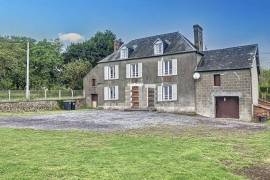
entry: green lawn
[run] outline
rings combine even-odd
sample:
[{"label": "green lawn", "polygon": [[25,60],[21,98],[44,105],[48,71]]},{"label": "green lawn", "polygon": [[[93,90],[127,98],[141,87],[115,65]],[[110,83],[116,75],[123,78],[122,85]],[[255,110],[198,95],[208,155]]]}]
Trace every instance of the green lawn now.
[{"label": "green lawn", "polygon": [[134,131],[123,133],[103,133],[51,131],[45,131],[5,129],[0,129],[0,179],[108,179],[246,179],[238,174],[243,174],[243,169],[251,166],[270,165],[270,132],[263,131],[254,133],[239,132],[213,131],[198,129],[187,130],[183,132],[163,127],[165,128]]}]

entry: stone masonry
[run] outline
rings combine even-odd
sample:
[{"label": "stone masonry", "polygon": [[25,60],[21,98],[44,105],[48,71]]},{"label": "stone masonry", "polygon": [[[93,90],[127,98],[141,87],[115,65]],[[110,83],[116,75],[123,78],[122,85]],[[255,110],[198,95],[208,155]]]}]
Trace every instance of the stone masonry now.
[{"label": "stone masonry", "polygon": [[[215,96],[235,96],[239,97],[239,106],[240,120],[249,121],[251,120],[253,108],[251,91],[252,87],[251,82],[251,73],[250,69],[245,69],[247,70],[242,70],[220,71],[204,72],[200,72],[201,78],[196,81],[196,110],[198,114],[210,117],[215,117]],[[214,74],[221,74],[221,86],[214,86]]]}]

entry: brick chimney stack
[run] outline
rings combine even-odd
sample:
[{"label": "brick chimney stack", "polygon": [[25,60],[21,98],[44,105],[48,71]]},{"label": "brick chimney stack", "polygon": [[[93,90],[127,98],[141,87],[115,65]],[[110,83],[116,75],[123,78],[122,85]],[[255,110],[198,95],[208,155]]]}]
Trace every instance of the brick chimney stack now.
[{"label": "brick chimney stack", "polygon": [[121,39],[115,39],[114,42],[114,51],[115,53],[118,49],[119,51],[120,46],[121,47],[123,43]]},{"label": "brick chimney stack", "polygon": [[198,51],[203,51],[203,28],[199,25],[197,24],[193,26],[194,34],[194,44]]}]

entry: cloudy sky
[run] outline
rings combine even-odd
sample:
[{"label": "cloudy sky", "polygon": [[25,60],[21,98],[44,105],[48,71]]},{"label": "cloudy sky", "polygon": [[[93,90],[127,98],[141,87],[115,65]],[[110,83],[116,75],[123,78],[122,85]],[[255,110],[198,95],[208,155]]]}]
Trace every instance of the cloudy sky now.
[{"label": "cloudy sky", "polygon": [[0,35],[17,35],[30,36],[39,39],[47,38],[52,39],[59,37],[66,42],[74,42],[83,41],[91,36],[97,31],[111,30],[120,38],[126,41],[136,38],[163,33],[170,32],[179,31],[193,42],[192,24],[200,24],[204,29],[204,41],[208,49],[225,48],[225,47],[259,43],[261,60],[264,65],[270,66],[270,1],[266,0],[195,0],[191,1],[185,0],[88,0],[0,0]]}]

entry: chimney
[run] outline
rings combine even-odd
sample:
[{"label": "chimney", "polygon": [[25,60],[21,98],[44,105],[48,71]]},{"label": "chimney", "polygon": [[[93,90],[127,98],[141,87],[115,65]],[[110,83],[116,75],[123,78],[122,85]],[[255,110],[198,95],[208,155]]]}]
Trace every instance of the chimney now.
[{"label": "chimney", "polygon": [[195,47],[196,47],[198,51],[203,51],[203,28],[199,25],[197,24],[193,26],[194,34],[194,41]]},{"label": "chimney", "polygon": [[114,42],[114,51],[115,53],[118,49],[119,51],[120,46],[121,47],[123,43],[121,39],[115,39]]}]

